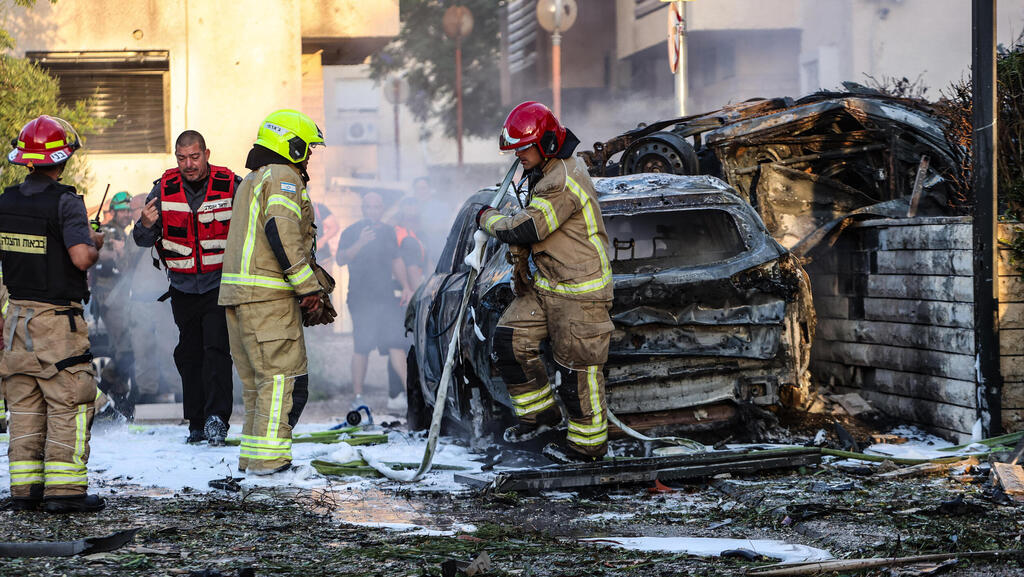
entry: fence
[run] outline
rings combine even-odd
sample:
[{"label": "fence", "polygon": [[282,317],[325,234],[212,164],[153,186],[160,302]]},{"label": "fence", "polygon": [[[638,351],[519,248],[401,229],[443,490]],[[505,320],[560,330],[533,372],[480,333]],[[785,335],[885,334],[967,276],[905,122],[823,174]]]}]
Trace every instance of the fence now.
[{"label": "fence", "polygon": [[[970,218],[939,218],[867,221],[848,228],[832,251],[826,251],[806,267],[811,277],[819,326],[812,350],[812,372],[819,381],[833,384],[841,392],[858,392],[875,407],[895,417],[959,441],[969,438],[977,416],[973,323],[972,243]],[[1024,429],[1024,283],[1011,264],[1009,251],[1001,250],[999,268],[1001,349],[1004,377],[1002,426],[1008,431]],[[1000,225],[999,238],[1011,237],[1022,225]]]}]

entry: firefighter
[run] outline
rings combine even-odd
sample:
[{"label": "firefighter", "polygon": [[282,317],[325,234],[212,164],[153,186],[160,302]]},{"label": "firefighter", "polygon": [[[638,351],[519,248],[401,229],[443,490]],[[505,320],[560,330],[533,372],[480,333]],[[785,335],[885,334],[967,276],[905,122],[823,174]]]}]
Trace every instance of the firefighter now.
[{"label": "firefighter", "polygon": [[184,418],[190,422],[187,443],[199,443],[205,440],[212,446],[224,445],[233,406],[231,362],[225,312],[218,299],[225,245],[233,213],[233,197],[240,180],[229,168],[209,164],[210,152],[202,135],[195,130],[186,130],[179,135],[175,144],[177,167],[167,170],[155,183],[133,231],[134,240],[139,247],[156,246],[168,273],[172,314],[180,334],[173,358],[182,380]]},{"label": "firefighter", "polygon": [[[594,186],[583,163],[572,155],[580,141],[542,103],[526,102],[511,110],[498,140],[501,151],[513,151],[523,164],[532,198],[515,216],[504,216],[492,207],[483,207],[476,217],[481,230],[510,245],[510,258],[514,261],[516,297],[499,320],[493,337],[497,367],[506,384],[519,422],[505,431],[505,440],[514,443],[530,441],[559,425],[563,420],[538,346],[548,338],[557,368],[558,393],[568,410],[568,428],[565,443],[549,443],[542,451],[551,460],[563,463],[600,459],[607,451],[607,425],[603,366],[607,359],[612,324],[609,315],[614,286],[607,251],[607,238]],[[531,256],[538,272],[529,280],[527,260]]]},{"label": "firefighter", "polygon": [[246,167],[251,170],[237,190],[235,223],[228,236],[219,302],[226,307],[232,357],[243,384],[245,416],[240,446],[239,471],[263,476],[287,470],[291,465],[291,434],[308,398],[307,358],[302,324],[327,324],[334,318],[320,319],[320,315],[332,310],[326,297],[332,288],[315,262],[315,232],[313,208],[306,189],[309,178],[306,169],[313,146],[324,144],[322,132],[309,117],[295,110],[279,110],[270,114],[260,125],[256,141],[248,155]]},{"label": "firefighter", "polygon": [[11,418],[8,450],[13,508],[20,511],[41,508],[52,513],[98,511],[106,505],[101,497],[86,494],[90,432],[97,393],[82,302],[89,298],[86,271],[97,262],[104,235],[91,229],[83,200],[72,187],[58,182],[69,159],[81,145],[72,125],[61,119],[43,115],[25,124],[8,159],[12,163],[29,167],[30,172],[21,184],[6,188],[0,198],[0,238],[6,285],[11,294],[4,326],[5,350],[0,369]]}]

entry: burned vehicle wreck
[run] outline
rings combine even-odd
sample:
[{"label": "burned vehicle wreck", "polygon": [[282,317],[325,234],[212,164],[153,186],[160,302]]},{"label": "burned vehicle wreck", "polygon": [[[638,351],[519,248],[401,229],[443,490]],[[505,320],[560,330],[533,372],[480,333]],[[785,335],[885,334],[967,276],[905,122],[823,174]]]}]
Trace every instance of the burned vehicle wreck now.
[{"label": "burned vehicle wreck", "polygon": [[[611,317],[615,326],[606,367],[608,406],[624,424],[641,431],[661,433],[713,430],[734,425],[748,415],[779,404],[808,387],[809,346],[816,322],[807,277],[797,258],[771,238],[755,211],[727,185],[714,177],[646,174],[595,180],[610,244],[609,251],[615,286]],[[514,297],[510,281],[512,267],[506,261],[507,248],[493,238],[487,244],[483,269],[472,293],[464,326],[454,327],[469,268],[461,261],[472,245],[476,214],[495,192],[493,188],[475,194],[461,208],[435,272],[425,281],[411,303],[405,325],[413,335],[408,374],[409,423],[412,430],[427,426],[452,332],[459,329],[461,343],[446,412],[451,424],[478,437],[509,422],[512,402],[492,361],[492,337],[499,317]],[[509,213],[517,201],[508,194],[501,211]]]},{"label": "burned vehicle wreck", "polygon": [[774,239],[800,256],[808,253],[845,219],[871,216],[948,215],[963,186],[964,147],[949,140],[948,121],[938,106],[920,100],[888,96],[856,84],[848,84],[849,92],[819,92],[794,101],[790,98],[758,99],[732,105],[704,114],[660,121],[627,132],[581,153],[592,176],[611,176],[647,172],[712,175],[726,181],[757,210]]}]

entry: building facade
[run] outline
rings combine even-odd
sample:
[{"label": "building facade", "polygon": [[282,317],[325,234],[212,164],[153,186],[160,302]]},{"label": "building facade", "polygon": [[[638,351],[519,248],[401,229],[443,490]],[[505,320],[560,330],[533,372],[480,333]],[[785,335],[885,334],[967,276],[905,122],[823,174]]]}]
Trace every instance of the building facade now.
[{"label": "building facade", "polygon": [[[88,97],[94,113],[116,122],[98,134],[87,135],[85,150],[94,192],[109,182],[112,189],[145,194],[165,168],[174,166],[173,139],[186,128],[203,132],[211,152],[211,161],[245,174],[244,161],[263,116],[278,108],[299,108],[321,123],[324,119],[322,65],[359,63],[399,33],[398,0],[241,0],[233,2],[120,0],[91,0],[87,2],[38,3],[33,9],[11,8],[8,29],[13,33],[18,53],[32,59],[59,78],[63,98],[70,101]],[[324,154],[312,161],[313,193],[324,190]],[[329,145],[338,144],[331,134],[326,134]],[[90,207],[99,202],[99,198],[88,198]]]}]

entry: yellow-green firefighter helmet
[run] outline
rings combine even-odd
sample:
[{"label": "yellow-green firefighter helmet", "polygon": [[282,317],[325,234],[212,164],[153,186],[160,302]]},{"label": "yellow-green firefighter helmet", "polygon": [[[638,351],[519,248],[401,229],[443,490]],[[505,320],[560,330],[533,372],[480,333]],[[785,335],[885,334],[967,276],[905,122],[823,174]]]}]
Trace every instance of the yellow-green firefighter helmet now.
[{"label": "yellow-green firefighter helmet", "polygon": [[258,133],[256,143],[279,154],[294,163],[302,162],[308,158],[310,147],[324,144],[323,133],[313,120],[304,114],[295,110],[287,109],[280,109],[267,116],[261,124]]}]

